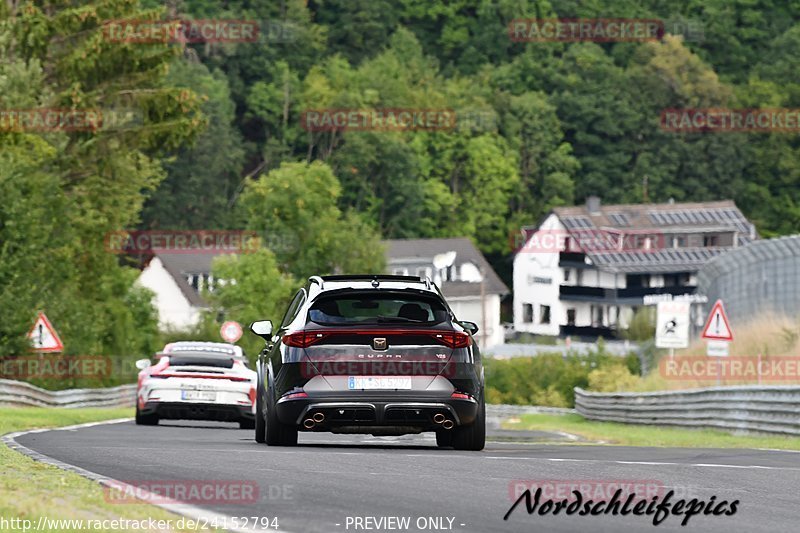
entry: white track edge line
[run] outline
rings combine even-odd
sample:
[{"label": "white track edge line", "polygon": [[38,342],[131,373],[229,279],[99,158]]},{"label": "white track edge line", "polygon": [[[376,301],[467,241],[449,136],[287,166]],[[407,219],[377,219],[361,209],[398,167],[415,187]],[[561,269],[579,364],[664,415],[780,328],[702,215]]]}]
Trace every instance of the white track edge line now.
[{"label": "white track edge line", "polygon": [[[157,503],[153,501],[147,501],[147,497],[156,500],[159,495],[147,491],[143,491],[126,483],[58,460],[31,449],[17,442],[16,438],[24,435],[52,431],[74,430],[83,428],[127,422],[133,420],[132,418],[123,418],[97,422],[93,422],[55,428],[43,428],[6,434],[1,437],[3,443],[13,450],[31,458],[36,461],[51,465],[61,469],[75,473],[96,482],[104,487],[114,484],[118,487],[135,489],[132,493],[144,495],[142,499],[144,503],[158,507],[174,514],[193,519],[197,521],[202,520],[211,523],[216,519],[218,523],[231,523],[233,517],[210,511],[194,505],[175,503]],[[236,533],[263,533],[263,530],[230,527],[224,530]],[[284,533],[292,533],[285,529],[281,528]]]}]

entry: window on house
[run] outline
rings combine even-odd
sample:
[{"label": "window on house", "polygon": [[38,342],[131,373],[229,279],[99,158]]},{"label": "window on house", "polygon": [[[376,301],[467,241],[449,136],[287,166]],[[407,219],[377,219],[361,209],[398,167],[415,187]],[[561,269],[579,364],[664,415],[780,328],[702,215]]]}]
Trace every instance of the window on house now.
[{"label": "window on house", "polygon": [[523,316],[523,322],[528,323],[533,323],[533,304],[523,304],[522,308]]},{"label": "window on house", "polygon": [[604,310],[603,306],[591,306],[592,324],[595,327],[602,327],[604,322]]},{"label": "window on house", "polygon": [[574,308],[570,308],[566,310],[567,318],[567,325],[570,326],[575,326],[576,316],[576,311]]},{"label": "window on house", "polygon": [[394,268],[392,271],[393,275],[399,275],[403,276],[408,275],[408,273],[407,269],[403,268]]},{"label": "window on house", "polygon": [[540,305],[540,318],[539,320],[540,324],[550,324],[551,319],[550,314],[550,306],[544,305]]},{"label": "window on house", "polygon": [[565,282],[569,282],[570,281],[571,273],[572,272],[571,269],[564,269],[564,280]]},{"label": "window on house", "polygon": [[706,247],[710,247],[717,246],[718,244],[718,237],[713,235],[707,235],[703,237],[703,246]]},{"label": "window on house", "polygon": [[686,238],[682,236],[678,237],[673,237],[672,242],[672,247],[675,248],[682,248],[686,246]]},{"label": "window on house", "polygon": [[416,271],[416,275],[421,278],[430,277],[431,275],[431,269],[426,267],[418,267]]}]

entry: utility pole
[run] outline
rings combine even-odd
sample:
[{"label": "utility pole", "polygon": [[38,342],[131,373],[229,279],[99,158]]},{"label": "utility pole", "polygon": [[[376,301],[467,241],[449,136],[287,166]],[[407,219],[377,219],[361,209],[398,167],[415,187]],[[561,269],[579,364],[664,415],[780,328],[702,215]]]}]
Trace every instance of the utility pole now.
[{"label": "utility pole", "polygon": [[488,333],[486,321],[485,296],[485,272],[484,268],[480,268],[479,271],[481,276],[480,287],[481,315],[481,328],[483,332],[482,339],[482,344],[481,348],[485,350],[487,343],[487,337]]},{"label": "utility pole", "polygon": [[642,182],[642,187],[643,203],[649,203],[648,192],[648,176],[644,174]]}]

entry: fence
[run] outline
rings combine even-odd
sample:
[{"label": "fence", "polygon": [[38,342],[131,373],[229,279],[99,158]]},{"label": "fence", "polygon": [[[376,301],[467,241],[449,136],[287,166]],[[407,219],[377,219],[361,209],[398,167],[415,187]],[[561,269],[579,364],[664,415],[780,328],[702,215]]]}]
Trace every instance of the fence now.
[{"label": "fence", "polygon": [[0,379],[0,405],[22,406],[57,407],[73,408],[84,407],[123,407],[135,405],[136,385],[124,385],[112,388],[96,389],[74,389],[59,391],[50,391],[19,381]]},{"label": "fence", "polygon": [[575,388],[575,402],[576,412],[588,419],[626,423],[711,428],[772,433],[791,435],[800,435],[800,386],[737,386],[733,387],[718,387],[688,390],[642,393],[597,393]]}]

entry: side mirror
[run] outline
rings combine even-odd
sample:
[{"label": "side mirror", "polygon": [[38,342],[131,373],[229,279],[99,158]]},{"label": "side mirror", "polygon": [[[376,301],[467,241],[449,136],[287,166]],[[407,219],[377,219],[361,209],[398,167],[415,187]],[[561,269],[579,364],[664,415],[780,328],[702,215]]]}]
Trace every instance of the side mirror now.
[{"label": "side mirror", "polygon": [[459,324],[471,335],[475,335],[478,331],[479,330],[478,326],[474,322],[466,321],[460,321]]},{"label": "side mirror", "polygon": [[271,335],[273,326],[271,320],[264,320],[251,323],[249,328],[251,332],[263,338],[268,341]]},{"label": "side mirror", "polygon": [[136,369],[143,370],[151,366],[151,363],[149,359],[140,359],[135,362]]}]

